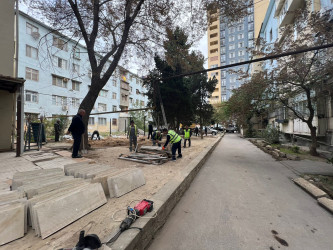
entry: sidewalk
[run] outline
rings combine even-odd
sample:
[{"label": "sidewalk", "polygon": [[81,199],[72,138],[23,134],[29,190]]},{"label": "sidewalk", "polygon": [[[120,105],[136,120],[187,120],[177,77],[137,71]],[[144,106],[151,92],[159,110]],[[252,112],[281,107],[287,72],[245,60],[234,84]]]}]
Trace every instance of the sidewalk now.
[{"label": "sidewalk", "polygon": [[333,176],[333,165],[328,163],[317,161],[306,160],[303,160],[299,161],[280,161],[283,165],[293,170],[299,174],[309,174],[324,175]]}]

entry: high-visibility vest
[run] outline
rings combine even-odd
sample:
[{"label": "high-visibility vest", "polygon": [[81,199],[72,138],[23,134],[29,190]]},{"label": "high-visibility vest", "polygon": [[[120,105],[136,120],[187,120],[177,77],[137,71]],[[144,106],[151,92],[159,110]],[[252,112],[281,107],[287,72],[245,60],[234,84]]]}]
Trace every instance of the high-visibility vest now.
[{"label": "high-visibility vest", "polygon": [[[131,125],[129,126],[128,135],[131,136]],[[135,136],[137,136],[137,127],[134,123],[135,132]]]},{"label": "high-visibility vest", "polygon": [[172,144],[176,143],[180,141],[181,141],[181,137],[173,130],[169,130],[168,133],[169,137],[170,135],[170,141],[168,141]]},{"label": "high-visibility vest", "polygon": [[190,131],[192,130],[188,129],[186,130],[185,128],[184,133],[184,137],[185,139],[189,139],[190,137]]}]

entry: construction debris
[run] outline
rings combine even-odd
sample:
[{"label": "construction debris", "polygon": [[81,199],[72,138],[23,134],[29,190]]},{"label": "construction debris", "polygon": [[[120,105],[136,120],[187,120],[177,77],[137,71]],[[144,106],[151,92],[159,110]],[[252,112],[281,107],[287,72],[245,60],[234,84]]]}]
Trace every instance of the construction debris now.
[{"label": "construction debris", "polygon": [[119,159],[121,159],[131,161],[148,164],[159,165],[160,165],[168,161],[171,155],[169,151],[164,150],[163,151],[161,147],[151,146],[142,146],[138,152],[132,153],[128,155],[120,154]]}]

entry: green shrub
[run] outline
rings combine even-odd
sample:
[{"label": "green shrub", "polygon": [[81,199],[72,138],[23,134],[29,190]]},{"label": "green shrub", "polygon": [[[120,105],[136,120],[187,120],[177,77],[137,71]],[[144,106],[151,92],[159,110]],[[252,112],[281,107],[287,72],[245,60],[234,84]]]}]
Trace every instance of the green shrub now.
[{"label": "green shrub", "polygon": [[290,148],[293,153],[300,153],[300,148],[297,146],[293,146],[291,147]]},{"label": "green shrub", "polygon": [[267,127],[263,132],[263,136],[268,143],[273,144],[278,144],[279,142],[279,133],[278,129],[277,129],[273,127]]}]

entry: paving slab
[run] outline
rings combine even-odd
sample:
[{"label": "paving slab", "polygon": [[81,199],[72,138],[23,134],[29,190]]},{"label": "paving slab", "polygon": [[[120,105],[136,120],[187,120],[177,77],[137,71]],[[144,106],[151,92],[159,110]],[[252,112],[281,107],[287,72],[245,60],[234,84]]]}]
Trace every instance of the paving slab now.
[{"label": "paving slab", "polygon": [[25,209],[24,204],[20,203],[16,203],[14,204],[9,204],[1,206],[0,207],[0,245],[2,245],[22,237],[24,236],[24,232],[25,226],[24,227],[25,219],[24,217],[25,213]]},{"label": "paving slab", "polygon": [[294,181],[294,182],[306,191],[316,198],[325,197],[328,195],[325,192],[314,185],[306,180],[302,178],[297,178],[292,180]]},{"label": "paving slab", "polygon": [[323,198],[320,198],[317,200],[319,204],[325,208],[332,213],[333,213],[333,200],[326,197],[321,197]]},{"label": "paving slab", "polygon": [[110,197],[111,198],[115,197],[119,197],[143,185],[145,185],[145,180],[143,172],[141,169],[135,169],[122,173],[112,177],[110,177],[107,179]]},{"label": "paving slab", "polygon": [[57,198],[46,203],[41,204],[34,207],[36,213],[42,239],[44,239],[90,212],[101,206],[107,202],[104,192],[102,188],[101,184],[94,183],[96,184],[91,184],[79,190],[69,193],[65,196]]},{"label": "paving slab", "polygon": [[76,161],[70,158],[59,157],[51,160],[38,162],[36,163],[35,164],[41,168],[44,169],[60,168],[64,169],[64,167],[65,165],[75,163]]},{"label": "paving slab", "polygon": [[24,154],[22,157],[27,160],[32,162],[36,162],[48,160],[53,159],[58,157],[60,156],[51,152],[45,152],[41,151],[39,152],[28,154]]},{"label": "paving slab", "polygon": [[66,175],[70,175],[70,171],[73,170],[77,169],[78,167],[82,167],[81,168],[85,166],[90,164],[94,164],[96,162],[92,161],[86,161],[84,162],[78,162],[70,164],[68,164],[64,165],[64,171]]},{"label": "paving slab", "polygon": [[127,168],[125,169],[112,169],[101,172],[96,175],[91,181],[93,183],[101,183],[102,186],[104,191],[105,195],[108,196],[110,195],[109,190],[108,183],[107,179],[110,177],[126,172],[130,170],[131,169]]}]

